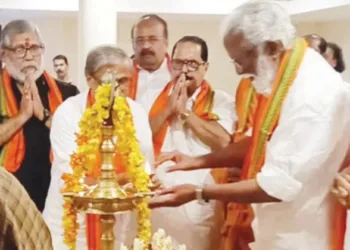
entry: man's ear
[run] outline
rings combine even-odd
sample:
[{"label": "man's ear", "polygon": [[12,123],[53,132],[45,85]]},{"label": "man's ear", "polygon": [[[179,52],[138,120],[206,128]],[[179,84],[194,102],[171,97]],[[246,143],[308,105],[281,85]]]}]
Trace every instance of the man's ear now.
[{"label": "man's ear", "polygon": [[266,41],[264,47],[264,54],[273,57],[278,56],[280,53],[284,51],[284,47],[281,41]]}]

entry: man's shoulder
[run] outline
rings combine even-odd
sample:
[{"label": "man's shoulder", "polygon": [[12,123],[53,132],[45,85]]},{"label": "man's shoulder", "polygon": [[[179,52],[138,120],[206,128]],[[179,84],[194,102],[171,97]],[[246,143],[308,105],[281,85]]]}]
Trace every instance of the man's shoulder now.
[{"label": "man's shoulder", "polygon": [[311,50],[308,50],[300,67],[293,84],[290,89],[287,97],[285,101],[285,107],[291,110],[298,110],[302,107],[309,107],[313,112],[315,114],[323,115],[326,110],[339,105],[341,99],[343,104],[349,103],[349,91],[341,76],[332,68],[329,65],[324,58],[317,53]]},{"label": "man's shoulder", "polygon": [[74,85],[65,83],[61,81],[56,79],[56,82],[58,87],[61,92],[63,99],[64,100],[65,100],[70,97],[79,94],[79,92],[78,88]]},{"label": "man's shoulder", "polygon": [[64,102],[60,105],[58,107],[55,113],[61,113],[61,112],[65,113],[69,112],[68,113],[75,110],[80,106],[82,105],[81,103],[84,99],[86,97],[86,93],[84,92],[80,93],[79,93],[63,101]]}]

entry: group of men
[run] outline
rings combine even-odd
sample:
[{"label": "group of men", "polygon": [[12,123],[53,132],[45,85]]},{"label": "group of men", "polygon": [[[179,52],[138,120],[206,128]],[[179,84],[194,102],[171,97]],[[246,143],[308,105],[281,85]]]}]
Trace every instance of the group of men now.
[{"label": "group of men", "polygon": [[[206,42],[198,36],[185,36],[179,40],[168,55],[168,30],[166,22],[156,14],[142,16],[132,28],[131,35],[134,52],[132,59],[121,49],[113,46],[100,46],[90,51],[86,59],[85,72],[88,90],[81,93],[63,77],[53,78],[43,69],[42,59],[45,48],[38,29],[28,21],[18,20],[8,23],[2,32],[1,43],[1,59],[5,64],[0,80],[0,141],[1,189],[7,196],[1,195],[0,234],[0,250],[12,246],[18,249],[68,249],[63,243],[63,198],[60,191],[63,186],[62,174],[71,172],[70,157],[76,149],[75,134],[80,131],[78,124],[85,109],[93,105],[95,91],[108,72],[113,72],[131,109],[141,150],[146,157],[145,170],[162,184],[162,188],[150,201],[153,229],[163,228],[172,238],[174,245],[185,244],[189,250],[303,250],[307,249],[330,250],[348,250],[345,228],[340,226],[346,223],[346,218],[334,226],[330,224],[332,217],[340,214],[332,212],[333,205],[342,204],[347,207],[350,190],[350,171],[346,168],[350,163],[350,89],[339,73],[345,69],[340,48],[315,35],[308,36],[303,39],[295,37],[295,29],[287,13],[278,4],[257,0],[247,2],[234,10],[222,24],[223,44],[238,74],[243,76],[234,97],[214,88],[205,78],[209,65],[209,51]],[[91,215],[79,218],[80,225],[77,238],[77,249],[96,249],[96,245],[86,240],[86,230],[91,224]],[[130,214],[119,215],[119,222],[115,231],[118,248],[130,232]],[[62,62],[68,65],[67,58],[59,56],[53,60],[58,73]],[[86,177],[85,185],[94,185],[97,180],[93,177]],[[333,202],[329,193],[331,188],[340,203]],[[342,167],[346,169],[337,176]]]}]

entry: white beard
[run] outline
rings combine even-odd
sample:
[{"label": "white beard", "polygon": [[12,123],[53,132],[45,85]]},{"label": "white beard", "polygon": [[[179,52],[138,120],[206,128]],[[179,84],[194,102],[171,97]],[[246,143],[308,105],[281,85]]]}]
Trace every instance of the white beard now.
[{"label": "white beard", "polygon": [[23,64],[26,66],[33,66],[30,70],[26,70],[26,72],[22,71],[24,70],[19,70],[13,63],[7,60],[5,62],[5,67],[9,73],[12,78],[13,76],[13,78],[23,84],[28,74],[33,74],[34,81],[35,80],[36,80],[42,75],[44,70],[43,67],[43,60],[41,60],[41,64],[40,65],[36,65],[32,63],[28,64]]},{"label": "white beard", "polygon": [[252,83],[257,92],[257,93],[267,96],[265,95],[270,95],[272,91],[273,82],[277,72],[277,66],[273,65],[272,64],[268,58],[268,57],[264,55],[260,55],[258,58],[257,65],[257,74],[258,75],[254,76],[254,79]]}]

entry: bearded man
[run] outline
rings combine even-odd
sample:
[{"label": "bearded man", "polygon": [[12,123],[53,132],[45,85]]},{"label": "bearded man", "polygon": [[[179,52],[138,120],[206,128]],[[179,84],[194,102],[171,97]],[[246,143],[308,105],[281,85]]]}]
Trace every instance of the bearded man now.
[{"label": "bearded man", "polygon": [[50,181],[50,172],[51,168],[49,135],[51,124],[51,116],[62,101],[78,92],[76,86],[68,86],[52,78],[43,68],[43,58],[45,46],[38,28],[26,20],[15,20],[5,26],[1,37],[0,52],[1,58],[5,65],[0,77],[0,166],[13,173],[24,187],[40,211],[43,210]]},{"label": "bearded man", "polygon": [[[203,187],[187,184],[163,190],[150,201],[150,207],[178,206],[196,199],[202,202],[212,199],[234,202],[232,208],[237,213],[232,219],[234,224],[242,225],[249,223],[253,218],[248,204],[253,204],[255,220],[253,226],[255,240],[247,246],[249,242],[239,241],[230,249],[275,250],[315,249],[322,250],[331,250],[330,236],[332,229],[329,223],[331,215],[329,193],[334,178],[346,154],[350,132],[350,93],[339,74],[332,69],[319,53],[309,48],[305,40],[295,38],[295,28],[292,24],[288,14],[280,5],[266,1],[249,1],[233,11],[223,24],[224,44],[228,54],[232,60],[238,74],[252,76],[254,80],[246,84],[247,90],[238,104],[246,103],[238,116],[241,129],[236,131],[237,142],[220,151],[199,157],[171,156],[178,163],[167,171],[228,167],[242,167],[241,181],[230,184],[216,184]],[[241,135],[252,130],[251,138]]]}]

